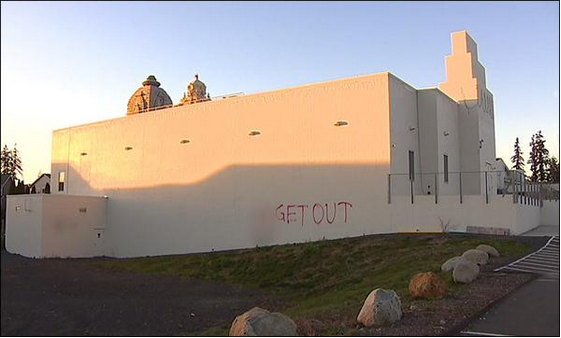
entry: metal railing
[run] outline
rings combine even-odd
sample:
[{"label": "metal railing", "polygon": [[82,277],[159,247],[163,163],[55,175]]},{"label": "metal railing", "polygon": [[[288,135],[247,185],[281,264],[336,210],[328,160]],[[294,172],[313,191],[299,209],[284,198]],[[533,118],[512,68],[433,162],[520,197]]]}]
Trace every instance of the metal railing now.
[{"label": "metal railing", "polygon": [[393,196],[410,196],[411,203],[415,203],[415,196],[428,195],[434,196],[434,202],[439,204],[439,196],[458,196],[458,202],[462,204],[466,195],[484,195],[487,205],[492,195],[502,195],[500,196],[512,195],[513,203],[538,206],[543,206],[543,200],[552,199],[559,200],[559,191],[551,188],[540,183],[532,182],[520,171],[513,170],[511,171],[478,171],[417,173],[412,176],[407,173],[398,173],[388,174],[388,203],[391,203]]}]

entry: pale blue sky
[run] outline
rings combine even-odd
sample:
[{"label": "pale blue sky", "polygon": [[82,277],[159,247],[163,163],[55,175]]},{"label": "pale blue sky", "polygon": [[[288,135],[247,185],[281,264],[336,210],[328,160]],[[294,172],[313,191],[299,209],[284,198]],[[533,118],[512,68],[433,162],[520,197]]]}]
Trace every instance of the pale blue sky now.
[{"label": "pale blue sky", "polygon": [[304,3],[130,2],[1,2],[1,143],[11,146],[16,142],[22,155],[26,181],[34,181],[39,170],[50,173],[51,134],[53,129],[125,116],[127,100],[149,74],[154,74],[176,104],[197,71],[212,96],[236,92],[253,93],[354,76],[388,71],[417,88],[434,87],[445,80],[444,56],[451,53],[451,32],[466,29],[478,44],[480,61],[486,67],[488,87],[495,97],[497,157],[510,158],[515,137],[519,135],[527,158],[530,135],[541,129],[547,141],[546,145],[555,156],[559,155],[559,2],[450,2],[350,3],[322,2]]}]

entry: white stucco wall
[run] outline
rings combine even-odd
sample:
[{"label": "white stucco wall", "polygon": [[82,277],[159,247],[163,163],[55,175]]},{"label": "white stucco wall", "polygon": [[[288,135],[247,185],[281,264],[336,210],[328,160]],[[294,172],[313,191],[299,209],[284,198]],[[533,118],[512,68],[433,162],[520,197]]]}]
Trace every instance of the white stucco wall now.
[{"label": "white stucco wall", "polygon": [[[439,173],[438,178],[438,191],[439,195],[459,195],[459,185],[460,157],[460,128],[458,116],[459,112],[458,104],[438,89],[435,89],[435,93],[437,108],[437,125],[436,136],[438,140],[437,168]],[[444,181],[444,155],[448,155],[448,169],[449,173],[448,182]]]},{"label": "white stucco wall", "polygon": [[553,201],[543,200],[543,206],[540,211],[540,216],[541,220],[540,225],[553,225],[560,226],[560,205],[559,201]]},{"label": "white stucco wall", "polygon": [[[457,173],[460,169],[460,151],[459,144],[460,140],[458,114],[458,104],[438,89],[426,89],[418,91],[418,105],[420,121],[420,158],[422,165],[422,174],[418,183],[422,185],[422,193],[434,195],[436,193],[443,195],[459,194],[459,177]],[[449,180],[445,183],[444,170],[444,155],[448,155],[448,164]]]},{"label": "white stucco wall", "polygon": [[409,151],[414,151],[414,163],[415,175],[414,188],[415,194],[419,194],[423,192],[421,181],[422,179],[419,174],[424,168],[423,164],[419,156],[419,143],[420,138],[419,133],[419,119],[417,107],[417,90],[395,76],[390,74],[389,80],[390,96],[391,134],[391,190],[392,195],[406,195],[410,194],[411,188],[408,175],[409,169]]},{"label": "white stucco wall", "polygon": [[106,222],[106,199],[101,197],[84,196],[35,194],[33,195],[13,195],[8,197],[8,206],[6,234],[6,247],[8,252],[34,258],[64,257],[83,257],[104,256],[103,242],[104,238],[103,234]]},{"label": "white stucco wall", "polygon": [[43,233],[42,225],[43,211],[43,195],[7,195],[6,218],[6,250],[11,253],[18,254],[26,257],[37,258],[42,257],[42,251],[43,245],[42,241]]},{"label": "white stucco wall", "polygon": [[106,208],[107,200],[101,197],[62,195],[52,195],[43,199],[43,228],[42,249],[43,257],[92,257],[105,255],[104,248],[106,218]]},{"label": "white stucco wall", "polygon": [[[197,252],[229,249],[376,233],[391,232],[387,202],[387,175],[390,171],[389,83],[388,73],[379,74],[163,110],[55,131],[53,135],[53,193],[58,194],[58,172],[67,171],[67,180],[64,194],[108,196],[106,238],[106,255],[121,257]],[[347,126],[335,127],[335,122],[348,121]],[[254,129],[262,133],[257,136],[248,136]],[[187,138],[190,143],[179,143]]]},{"label": "white stucco wall", "polygon": [[489,196],[489,203],[486,203],[485,195],[473,196],[464,196],[461,204],[458,196],[439,196],[437,204],[433,196],[415,196],[415,203],[411,204],[407,196],[396,197],[392,199],[391,210],[391,223],[393,228],[401,232],[431,232],[442,231],[442,225],[449,224],[449,230],[458,231],[465,231],[468,226],[491,228],[501,228],[510,229],[511,235],[518,235],[538,226],[540,221],[540,207],[513,203],[512,196],[505,196],[497,195]]},{"label": "white stucco wall", "polygon": [[518,203],[515,204],[516,208],[516,216],[517,220],[516,227],[516,231],[513,233],[517,235],[524,233],[535,228],[539,226],[541,221],[540,217],[541,215],[541,207],[534,205],[527,205]]},{"label": "white stucco wall", "polygon": [[434,173],[440,171],[438,158],[440,153],[439,147],[438,126],[438,106],[436,96],[436,91],[432,89],[418,91],[418,100],[417,104],[419,119],[420,157],[420,167],[423,174],[418,177],[418,184],[421,189],[421,193],[434,195],[436,192],[435,178]]}]

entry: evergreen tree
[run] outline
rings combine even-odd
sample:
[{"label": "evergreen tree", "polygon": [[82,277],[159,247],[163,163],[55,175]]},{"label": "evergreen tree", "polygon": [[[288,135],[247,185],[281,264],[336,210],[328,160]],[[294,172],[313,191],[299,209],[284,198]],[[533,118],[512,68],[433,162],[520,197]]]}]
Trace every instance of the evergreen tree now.
[{"label": "evergreen tree", "polygon": [[537,133],[533,135],[531,140],[530,147],[531,147],[530,158],[527,163],[531,165],[532,176],[529,179],[533,182],[546,182],[548,174],[549,152],[545,146],[545,142],[546,142],[540,130]]},{"label": "evergreen tree", "polygon": [[560,181],[559,163],[556,157],[554,156],[550,159],[549,163],[548,174],[549,178],[549,182],[554,183],[559,183]]},{"label": "evergreen tree", "polygon": [[12,176],[11,174],[12,162],[12,153],[8,148],[5,144],[1,152],[1,157],[0,161],[1,163],[1,174]]},{"label": "evergreen tree", "polygon": [[17,149],[17,144],[15,144],[13,149],[12,152],[12,176],[16,180],[18,176],[22,176],[23,172],[22,167],[22,163],[19,152]]},{"label": "evergreen tree", "polygon": [[532,135],[530,144],[530,152],[528,162],[527,162],[530,166],[531,175],[529,180],[533,182],[537,181],[537,162],[538,164],[537,155],[537,150],[535,140],[535,135]]},{"label": "evergreen tree", "polygon": [[515,141],[514,148],[514,154],[511,158],[511,162],[514,164],[513,169],[524,170],[524,159],[522,156],[523,153],[520,147],[519,140],[518,136]]}]

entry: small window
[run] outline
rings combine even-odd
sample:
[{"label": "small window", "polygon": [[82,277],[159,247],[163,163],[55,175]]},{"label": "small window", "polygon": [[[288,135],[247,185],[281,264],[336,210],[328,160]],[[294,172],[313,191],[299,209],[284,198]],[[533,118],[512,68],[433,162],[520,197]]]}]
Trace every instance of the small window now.
[{"label": "small window", "polygon": [[58,191],[64,191],[65,182],[66,178],[65,172],[64,171],[60,171],[62,172],[59,172],[59,178]]},{"label": "small window", "polygon": [[409,151],[409,177],[410,181],[414,181],[414,153],[413,151]]},{"label": "small window", "polygon": [[444,182],[447,183],[449,182],[449,178],[448,163],[448,157],[447,155],[443,155],[444,171]]}]

